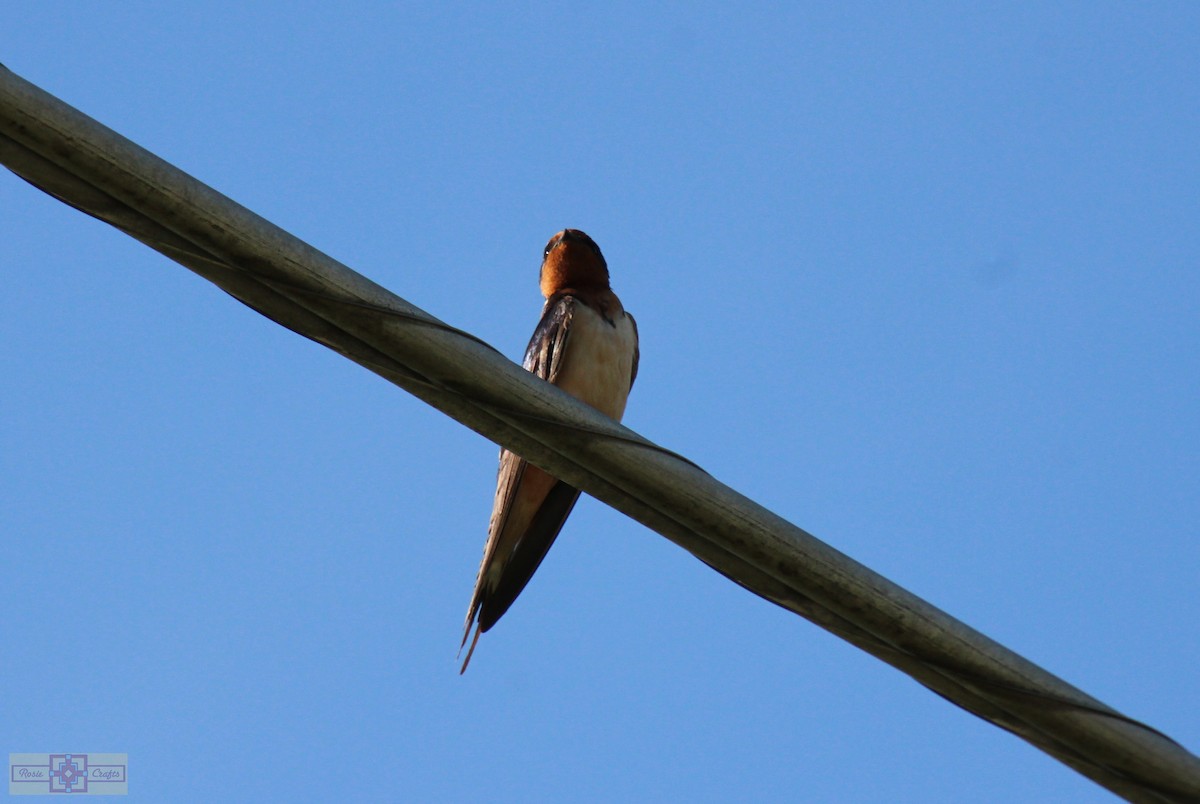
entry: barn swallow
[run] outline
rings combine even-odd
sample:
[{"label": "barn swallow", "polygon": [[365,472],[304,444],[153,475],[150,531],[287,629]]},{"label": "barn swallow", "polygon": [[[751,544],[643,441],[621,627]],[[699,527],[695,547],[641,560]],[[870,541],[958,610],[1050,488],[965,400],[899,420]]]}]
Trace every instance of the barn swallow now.
[{"label": "barn swallow", "polygon": [[[607,264],[597,244],[584,231],[566,229],[555,234],[544,248],[539,287],[546,301],[525,355],[522,367],[619,422],[639,366],[637,324],[611,289]],[[475,633],[460,672],[465,672],[481,633],[489,630],[515,601],[546,555],[579,497],[580,491],[503,448],[500,452],[497,487],[484,552],[467,615],[462,647],[475,627]]]}]

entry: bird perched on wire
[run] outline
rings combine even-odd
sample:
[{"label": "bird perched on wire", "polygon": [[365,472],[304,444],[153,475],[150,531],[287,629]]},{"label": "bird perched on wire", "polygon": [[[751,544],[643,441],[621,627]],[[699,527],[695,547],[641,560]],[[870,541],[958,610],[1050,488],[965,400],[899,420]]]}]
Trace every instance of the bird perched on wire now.
[{"label": "bird perched on wire", "polygon": [[[606,261],[596,243],[583,231],[568,228],[555,234],[544,248],[539,287],[547,300],[524,357],[523,367],[619,422],[638,369],[639,351],[636,323],[611,289]],[[475,633],[460,672],[465,671],[481,633],[489,630],[509,608],[529,581],[553,543],[581,492],[503,448],[500,454],[498,480],[488,534],[467,617],[462,643],[465,647],[474,625]]]}]

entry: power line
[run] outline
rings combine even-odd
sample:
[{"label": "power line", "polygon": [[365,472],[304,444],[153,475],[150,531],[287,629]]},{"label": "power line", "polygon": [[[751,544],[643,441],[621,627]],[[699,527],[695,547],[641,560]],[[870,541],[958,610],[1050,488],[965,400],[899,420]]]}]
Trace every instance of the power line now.
[{"label": "power line", "polygon": [[1163,734],[1116,711],[977,632],[724,485],[681,456],[651,442],[522,370],[476,337],[443,323],[294,237],[0,66],[0,160],[21,177],[67,204],[112,225],[198,273],[265,316],[352,359],[484,435],[661,533],[737,584],[804,617],[901,670],[948,700],[1015,734],[1116,793],[1136,802],[1200,801],[1200,760]]}]

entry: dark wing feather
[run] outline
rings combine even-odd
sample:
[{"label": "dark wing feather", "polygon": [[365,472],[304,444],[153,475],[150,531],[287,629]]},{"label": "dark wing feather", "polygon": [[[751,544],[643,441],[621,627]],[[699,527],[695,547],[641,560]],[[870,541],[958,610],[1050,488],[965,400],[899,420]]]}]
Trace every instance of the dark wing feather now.
[{"label": "dark wing feather", "polygon": [[562,294],[549,298],[544,307],[542,316],[528,344],[523,363],[524,368],[542,379],[552,383],[556,380],[570,335],[570,327],[577,301],[573,296]]},{"label": "dark wing feather", "polygon": [[[508,450],[501,449],[495,510],[500,515],[493,518],[468,613],[463,641],[464,647],[473,625],[477,625],[476,636],[489,629],[504,614],[527,584],[552,544],[579,496],[579,491],[560,481],[554,485],[510,556],[495,588],[488,588],[487,576],[515,498],[528,466],[526,461]],[[576,299],[569,295],[556,295],[547,301],[541,318],[528,345],[523,362],[524,369],[553,384],[561,369],[568,341]],[[463,666],[464,671],[475,645],[473,641]]]},{"label": "dark wing feather", "polygon": [[527,585],[552,545],[580,495],[580,491],[559,480],[548,494],[511,557],[498,584],[486,594],[478,614],[478,621],[481,632],[486,632],[500,619]]},{"label": "dark wing feather", "polygon": [[630,381],[630,390],[632,388],[637,376],[638,372],[640,357],[640,338],[639,340],[636,321],[632,315],[626,312],[626,315],[633,329],[634,335],[634,352],[632,362],[632,367]]}]

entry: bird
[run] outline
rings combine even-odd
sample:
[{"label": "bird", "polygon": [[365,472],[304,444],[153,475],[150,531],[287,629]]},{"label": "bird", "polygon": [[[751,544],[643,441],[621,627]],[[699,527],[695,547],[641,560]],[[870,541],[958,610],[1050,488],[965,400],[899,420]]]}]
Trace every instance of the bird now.
[{"label": "bird", "polygon": [[[637,374],[640,355],[636,323],[611,288],[606,260],[594,240],[582,231],[568,228],[557,232],[545,245],[539,276],[540,290],[546,301],[524,357],[523,368],[619,422]],[[481,635],[497,623],[526,586],[556,539],[581,492],[506,449],[501,449],[496,490],[484,551],[467,614],[460,654],[474,627],[475,632],[459,674],[465,672]]]}]

